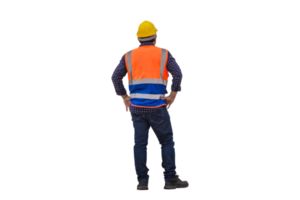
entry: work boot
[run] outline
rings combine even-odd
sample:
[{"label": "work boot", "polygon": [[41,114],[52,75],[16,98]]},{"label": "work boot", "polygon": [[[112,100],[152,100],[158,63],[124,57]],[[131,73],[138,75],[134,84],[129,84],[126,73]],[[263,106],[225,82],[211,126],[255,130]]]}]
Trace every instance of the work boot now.
[{"label": "work boot", "polygon": [[139,182],[138,187],[137,185],[137,190],[148,190],[148,181],[146,182]]},{"label": "work boot", "polygon": [[178,177],[180,176],[176,175],[177,176],[173,179],[166,181],[165,180],[165,184],[164,189],[169,189],[184,188],[188,187],[189,185],[187,181],[181,181]]}]

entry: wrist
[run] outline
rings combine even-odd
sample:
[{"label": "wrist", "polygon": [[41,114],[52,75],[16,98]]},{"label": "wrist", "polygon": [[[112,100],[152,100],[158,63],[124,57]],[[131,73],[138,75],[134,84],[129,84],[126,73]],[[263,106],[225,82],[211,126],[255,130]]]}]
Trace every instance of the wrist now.
[{"label": "wrist", "polygon": [[125,99],[129,97],[127,94],[125,94],[120,96],[124,99]]},{"label": "wrist", "polygon": [[170,97],[171,97],[175,98],[177,94],[177,92],[173,91],[172,91],[170,95]]}]

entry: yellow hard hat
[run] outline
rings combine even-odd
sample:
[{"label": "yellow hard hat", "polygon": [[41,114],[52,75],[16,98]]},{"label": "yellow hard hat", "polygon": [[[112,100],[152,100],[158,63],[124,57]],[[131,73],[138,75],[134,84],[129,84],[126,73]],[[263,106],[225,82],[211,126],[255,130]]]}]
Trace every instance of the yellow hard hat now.
[{"label": "yellow hard hat", "polygon": [[153,24],[154,23],[152,23],[148,21],[143,21],[145,22],[142,22],[139,26],[137,34],[137,37],[141,38],[144,37],[148,37],[156,34],[157,30]]}]

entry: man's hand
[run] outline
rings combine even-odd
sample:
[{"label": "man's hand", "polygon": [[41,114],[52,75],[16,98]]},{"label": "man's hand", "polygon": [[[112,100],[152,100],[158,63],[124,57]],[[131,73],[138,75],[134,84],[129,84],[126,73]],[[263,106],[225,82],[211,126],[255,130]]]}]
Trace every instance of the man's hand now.
[{"label": "man's hand", "polygon": [[127,112],[129,110],[130,112],[130,100],[131,98],[126,94],[124,95],[122,95],[122,96],[126,109]]},{"label": "man's hand", "polygon": [[174,101],[177,94],[177,92],[172,91],[170,95],[166,97],[160,99],[166,100],[167,106],[168,109]]}]

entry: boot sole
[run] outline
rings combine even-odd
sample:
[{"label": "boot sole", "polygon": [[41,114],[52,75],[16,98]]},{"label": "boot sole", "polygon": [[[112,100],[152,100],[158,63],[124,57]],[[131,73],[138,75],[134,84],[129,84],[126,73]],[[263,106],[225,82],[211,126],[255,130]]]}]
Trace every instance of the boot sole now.
[{"label": "boot sole", "polygon": [[170,190],[171,189],[176,189],[176,187],[164,187],[164,189]]},{"label": "boot sole", "polygon": [[135,187],[135,191],[150,191],[152,189],[148,187],[147,188],[143,187],[144,188]]},{"label": "boot sole", "polygon": [[136,192],[141,191],[150,191],[150,189],[135,189]]},{"label": "boot sole", "polygon": [[189,185],[185,186],[175,186],[169,187],[171,186],[166,186],[163,188],[168,190],[169,189],[184,188],[187,188]]}]

